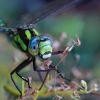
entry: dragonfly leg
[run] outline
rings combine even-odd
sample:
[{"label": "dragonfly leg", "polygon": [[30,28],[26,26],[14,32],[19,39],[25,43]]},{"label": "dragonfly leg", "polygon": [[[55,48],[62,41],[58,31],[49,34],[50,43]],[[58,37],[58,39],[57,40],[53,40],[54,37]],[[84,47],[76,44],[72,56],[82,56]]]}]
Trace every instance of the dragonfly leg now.
[{"label": "dragonfly leg", "polygon": [[[50,68],[44,70],[38,69],[38,68],[36,64],[36,60],[34,56],[33,58],[33,67],[34,71],[37,71],[38,73],[41,72],[47,72],[47,74],[49,70],[50,71],[55,70],[54,66],[53,68],[48,67]],[[40,74],[40,78],[43,83],[44,81],[44,80]]]},{"label": "dragonfly leg", "polygon": [[18,87],[14,80],[13,75],[15,73],[22,79],[27,82],[28,82],[29,89],[30,87],[29,80],[25,78],[18,73],[20,71],[24,68],[29,64],[32,62],[32,58],[27,58],[29,59],[24,60],[21,64],[10,73],[11,79],[14,84],[19,92],[20,92],[20,93],[22,97],[22,92],[21,91]]},{"label": "dragonfly leg", "polygon": [[[71,82],[71,80],[63,76],[57,68],[55,68],[55,69],[60,76],[62,78],[70,82]],[[50,65],[51,68],[54,68],[56,66]]]},{"label": "dragonfly leg", "polygon": [[44,70],[38,69],[37,65],[36,64],[35,58],[33,58],[33,67],[34,71],[41,72],[47,72],[52,70],[56,70],[55,69],[54,67],[50,68],[49,66],[49,68]]},{"label": "dragonfly leg", "polygon": [[65,77],[57,70],[57,72],[61,77],[62,78],[70,82],[71,82],[71,80]]},{"label": "dragonfly leg", "polygon": [[56,51],[51,53],[53,54],[51,55],[55,55],[63,53],[63,51]]}]

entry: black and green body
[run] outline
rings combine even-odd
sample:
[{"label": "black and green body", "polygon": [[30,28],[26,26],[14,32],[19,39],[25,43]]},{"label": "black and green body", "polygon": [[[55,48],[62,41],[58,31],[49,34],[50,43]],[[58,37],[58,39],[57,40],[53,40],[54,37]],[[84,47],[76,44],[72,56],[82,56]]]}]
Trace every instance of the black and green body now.
[{"label": "black and green body", "polygon": [[53,45],[52,47],[53,43],[52,40],[48,37],[47,36],[39,35],[39,33],[33,28],[29,28],[25,29],[21,28],[17,28],[17,30],[15,31],[11,31],[11,29],[8,33],[8,37],[14,47],[20,50],[25,53],[26,53],[26,55],[34,57],[32,56],[35,56],[37,57],[41,60],[47,59],[51,57],[52,49]]}]

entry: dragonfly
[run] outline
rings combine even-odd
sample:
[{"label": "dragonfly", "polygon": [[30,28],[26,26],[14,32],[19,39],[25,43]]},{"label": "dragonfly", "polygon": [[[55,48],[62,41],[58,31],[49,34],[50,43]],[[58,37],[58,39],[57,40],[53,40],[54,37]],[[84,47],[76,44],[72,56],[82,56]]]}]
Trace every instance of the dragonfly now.
[{"label": "dragonfly", "polygon": [[[50,59],[52,55],[63,54],[64,51],[60,51],[60,50],[53,52],[53,42],[51,38],[47,36],[43,35],[40,35],[34,28],[34,24],[35,24],[48,16],[58,13],[63,10],[66,9],[70,9],[68,8],[74,7],[78,5],[83,3],[83,2],[87,0],[69,0],[71,1],[65,0],[55,0],[51,2],[35,12],[34,12],[30,14],[24,15],[26,16],[22,18],[24,22],[24,24],[20,26],[15,26],[13,27],[9,26],[5,26],[2,24],[3,26],[0,27],[0,32],[5,32],[12,43],[13,46],[23,52],[27,55],[27,59],[25,60],[13,70],[10,74],[11,79],[18,91],[20,92],[20,96],[22,96],[22,92],[21,91],[14,80],[13,75],[15,73],[23,80],[27,82],[29,88],[31,88],[30,82],[29,78],[26,78],[19,74],[19,72],[32,62],[33,62],[33,70],[38,72],[39,75],[42,82],[44,81],[40,73],[41,72],[46,72],[54,70],[58,73],[61,77],[62,78],[70,82],[71,82],[71,80],[63,76],[57,68],[56,68],[51,64],[49,64],[48,69],[42,70],[43,69],[38,69],[36,62],[36,59],[38,59],[42,62],[48,62]],[[69,49],[71,50],[73,47],[73,46]]]}]

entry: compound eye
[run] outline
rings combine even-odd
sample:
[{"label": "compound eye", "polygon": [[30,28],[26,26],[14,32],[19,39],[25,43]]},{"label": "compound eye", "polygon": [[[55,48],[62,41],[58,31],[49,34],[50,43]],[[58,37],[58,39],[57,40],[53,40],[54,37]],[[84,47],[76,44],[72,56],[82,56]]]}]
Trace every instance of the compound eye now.
[{"label": "compound eye", "polygon": [[53,46],[53,41],[47,36],[42,36],[41,40],[42,39],[44,40],[48,41],[46,40],[50,41],[52,48]]},{"label": "compound eye", "polygon": [[36,51],[38,48],[38,44],[33,45],[33,49],[32,47],[33,51]]},{"label": "compound eye", "polygon": [[29,45],[28,49],[31,55],[32,54],[34,56],[36,56],[38,53],[38,43],[39,37],[35,37],[31,39]]}]

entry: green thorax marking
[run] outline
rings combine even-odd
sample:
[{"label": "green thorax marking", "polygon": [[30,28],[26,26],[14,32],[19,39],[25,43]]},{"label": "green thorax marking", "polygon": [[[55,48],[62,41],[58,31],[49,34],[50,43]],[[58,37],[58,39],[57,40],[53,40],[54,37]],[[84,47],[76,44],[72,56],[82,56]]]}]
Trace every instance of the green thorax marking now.
[{"label": "green thorax marking", "polygon": [[40,34],[34,29],[22,29],[16,33],[15,32],[12,40],[12,44],[15,48],[19,49],[24,52],[28,52],[28,46],[30,39],[34,37],[34,36],[38,36]]}]

